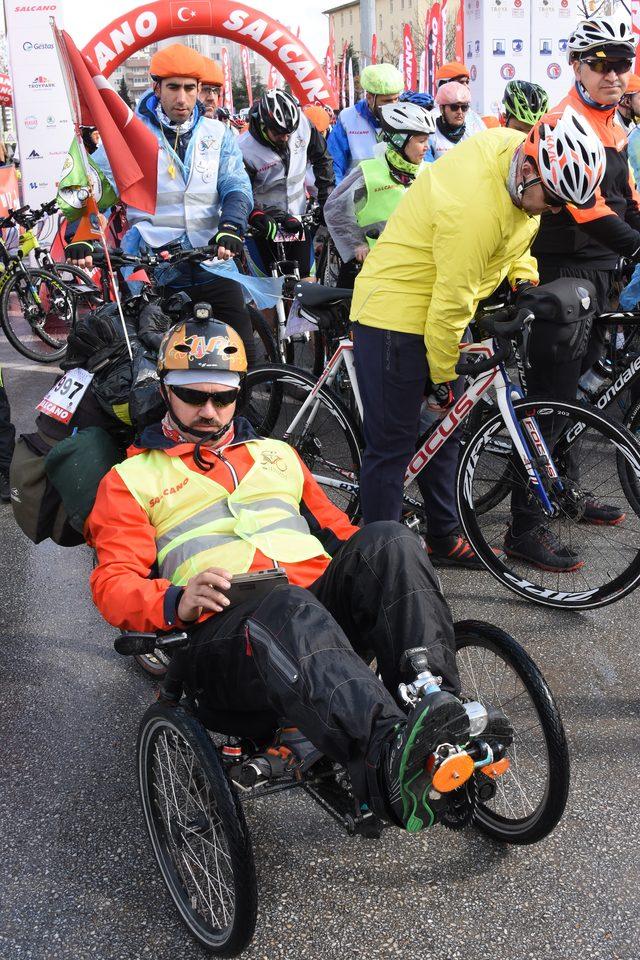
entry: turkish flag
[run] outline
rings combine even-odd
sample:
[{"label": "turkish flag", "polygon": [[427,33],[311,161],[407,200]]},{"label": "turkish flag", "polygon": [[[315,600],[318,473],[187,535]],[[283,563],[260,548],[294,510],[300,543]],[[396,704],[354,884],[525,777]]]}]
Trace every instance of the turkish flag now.
[{"label": "turkish flag", "polygon": [[191,3],[170,2],[169,6],[171,27],[183,32],[191,32],[192,27],[212,27],[212,14],[211,3],[206,0],[196,0]]},{"label": "turkish flag", "polygon": [[155,214],[157,197],[157,167],[159,147],[156,137],[123,101],[91,60],[79,51],[70,37],[64,30],[59,33],[77,89],[77,106],[79,115],[76,119],[79,123],[97,127],[109,161],[118,193],[123,203],[140,209],[151,214]]}]

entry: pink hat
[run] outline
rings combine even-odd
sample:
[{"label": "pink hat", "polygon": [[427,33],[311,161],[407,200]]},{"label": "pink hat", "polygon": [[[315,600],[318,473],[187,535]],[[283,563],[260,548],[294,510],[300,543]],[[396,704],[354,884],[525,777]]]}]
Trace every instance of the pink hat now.
[{"label": "pink hat", "polygon": [[471,94],[469,88],[465,85],[455,81],[450,81],[439,87],[436,93],[435,102],[440,106],[461,103],[465,104],[471,102]]}]

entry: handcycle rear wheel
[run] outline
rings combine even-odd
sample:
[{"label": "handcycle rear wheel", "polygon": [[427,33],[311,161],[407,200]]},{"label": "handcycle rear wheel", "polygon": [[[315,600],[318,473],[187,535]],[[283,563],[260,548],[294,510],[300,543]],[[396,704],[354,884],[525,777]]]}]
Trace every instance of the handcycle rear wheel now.
[{"label": "handcycle rear wheel", "polygon": [[156,704],[147,710],[140,724],[137,747],[138,777],[143,810],[153,849],[164,880],[184,922],[192,935],[212,954],[228,957],[241,953],[252,939],[257,915],[257,888],[252,846],[242,809],[221,765],[216,748],[203,726],[182,708]]},{"label": "handcycle rear wheel", "polygon": [[[511,497],[504,497],[489,508],[484,500],[482,510],[476,509],[476,501],[486,495],[488,485],[503,480],[504,461],[495,457],[495,444],[499,441],[510,443],[510,436],[500,414],[486,421],[465,446],[460,460],[457,482],[458,511],[465,534],[490,573],[508,589],[536,603],[564,609],[588,609],[603,606],[621,599],[640,584],[640,518],[621,478],[620,457],[624,458],[634,472],[640,471],[640,447],[628,431],[578,402],[539,401],[524,399],[513,404],[517,423],[524,433],[529,432],[526,423],[535,419],[543,435],[557,437],[551,454],[564,489],[560,492],[547,490],[556,514],[549,519],[539,512],[539,519],[559,541],[575,552],[578,563],[565,571],[541,569],[516,556],[498,557],[492,548],[500,547],[510,522]],[[619,509],[621,517],[620,523],[608,525],[583,522],[584,503],[590,496]],[[533,497],[530,479],[517,478],[515,468],[511,487]]]},{"label": "handcycle rear wheel", "polygon": [[507,752],[510,768],[495,781],[495,794],[491,799],[481,800],[482,774],[476,773],[477,798],[473,821],[479,829],[496,840],[518,844],[528,844],[540,841],[555,828],[565,809],[569,787],[569,754],[561,718],[551,693],[541,673],[521,645],[505,632],[484,622],[469,620],[455,624],[456,659],[462,686],[462,696],[502,710],[513,726],[514,742]]}]

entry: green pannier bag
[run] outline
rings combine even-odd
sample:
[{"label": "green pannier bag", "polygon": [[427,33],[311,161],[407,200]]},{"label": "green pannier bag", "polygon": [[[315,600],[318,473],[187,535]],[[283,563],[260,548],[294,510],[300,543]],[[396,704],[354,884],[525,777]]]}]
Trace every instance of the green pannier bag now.
[{"label": "green pannier bag", "polygon": [[84,542],[82,535],[71,526],[59,494],[47,476],[45,465],[45,459],[51,448],[51,443],[40,432],[20,436],[16,443],[10,469],[11,502],[16,521],[25,534],[32,542],[37,543],[49,538],[61,546],[75,546]]},{"label": "green pannier bag", "polygon": [[126,451],[109,433],[100,427],[92,426],[81,430],[56,444],[46,456],[45,467],[48,478],[59,495],[72,527],[81,533],[95,502],[99,483],[114,465],[126,458]]}]

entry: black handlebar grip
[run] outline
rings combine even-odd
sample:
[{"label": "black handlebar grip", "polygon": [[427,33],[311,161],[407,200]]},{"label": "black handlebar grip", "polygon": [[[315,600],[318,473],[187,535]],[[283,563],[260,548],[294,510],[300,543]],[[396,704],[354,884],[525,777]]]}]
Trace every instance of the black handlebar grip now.
[{"label": "black handlebar grip", "polygon": [[157,644],[158,638],[157,634],[153,633],[142,633],[132,632],[120,635],[114,642],[114,647],[117,652],[123,656],[127,656],[147,654],[152,652]]},{"label": "black handlebar grip", "polygon": [[478,355],[468,354],[463,355],[458,361],[455,368],[456,372],[460,375],[477,375],[488,371],[492,369],[502,362],[508,359],[511,353],[511,347],[510,343],[506,342],[500,345],[493,355],[489,357],[474,359],[474,357]]}]

